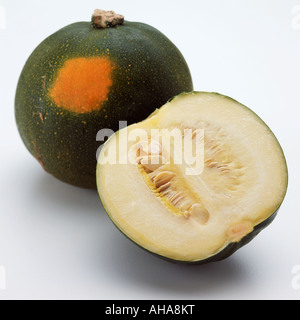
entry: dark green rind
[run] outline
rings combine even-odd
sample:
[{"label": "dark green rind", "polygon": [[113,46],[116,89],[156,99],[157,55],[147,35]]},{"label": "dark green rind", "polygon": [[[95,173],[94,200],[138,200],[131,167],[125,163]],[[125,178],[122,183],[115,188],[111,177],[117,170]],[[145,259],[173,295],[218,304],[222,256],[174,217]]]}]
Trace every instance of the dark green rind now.
[{"label": "dark green rind", "polygon": [[[119,120],[128,121],[128,125],[144,120],[148,116],[157,108],[166,103],[169,98],[184,91],[193,91],[193,86],[190,71],[182,55],[172,42],[160,32],[151,26],[141,23],[125,21],[123,25],[105,29],[94,29],[89,22],[81,22],[70,25],[60,30],[41,43],[34,51],[26,63],[19,79],[15,101],[15,113],[17,125],[24,144],[33,156],[39,161],[46,171],[63,181],[77,186],[96,189],[96,151],[102,143],[96,141],[97,132],[105,127],[117,131],[119,127]],[[99,111],[86,114],[77,114],[58,107],[48,96],[48,92],[51,87],[60,67],[70,58],[106,56],[110,58],[117,67],[112,73],[113,83],[108,98]]]}]

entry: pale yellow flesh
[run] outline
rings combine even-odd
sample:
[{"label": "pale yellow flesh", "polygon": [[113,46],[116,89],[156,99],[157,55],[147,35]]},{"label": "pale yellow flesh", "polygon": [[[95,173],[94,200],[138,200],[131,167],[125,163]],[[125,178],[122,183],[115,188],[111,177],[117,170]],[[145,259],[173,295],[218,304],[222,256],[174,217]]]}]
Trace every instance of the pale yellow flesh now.
[{"label": "pale yellow flesh", "polygon": [[[272,215],[283,201],[287,186],[287,172],[286,163],[281,148],[273,134],[261,120],[248,109],[231,99],[217,94],[207,93],[195,93],[179,96],[164,106],[148,119],[118,132],[105,145],[100,155],[97,173],[98,189],[104,206],[110,217],[122,232],[139,245],[155,253],[171,259],[185,261],[198,261],[209,257],[219,252],[231,242],[236,242],[252,231],[254,227]],[[120,149],[116,147],[116,152],[112,152],[113,143],[126,138],[133,130],[139,128],[146,130],[149,134],[151,129],[180,128],[205,129],[204,157],[205,161],[204,170],[200,175],[185,175],[186,164],[178,165],[174,164],[164,167],[172,176],[174,187],[179,194],[172,197],[173,203],[183,203],[182,196],[190,205],[187,211],[175,207],[163,193],[157,191],[149,176],[151,172],[144,172],[140,163],[119,164],[128,162],[132,148],[138,141],[128,141],[126,149],[122,143]],[[116,154],[118,162],[114,164],[107,163],[112,161]],[[165,182],[164,173],[158,177]]]}]

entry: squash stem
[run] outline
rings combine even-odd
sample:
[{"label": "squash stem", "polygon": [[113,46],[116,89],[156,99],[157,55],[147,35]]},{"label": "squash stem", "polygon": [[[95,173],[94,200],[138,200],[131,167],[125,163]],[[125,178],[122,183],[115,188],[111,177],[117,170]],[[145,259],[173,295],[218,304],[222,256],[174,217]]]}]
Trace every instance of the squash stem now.
[{"label": "squash stem", "polygon": [[106,11],[98,9],[96,9],[93,14],[92,17],[92,27],[102,29],[107,28],[114,27],[118,25],[122,25],[124,22],[124,16],[119,14],[117,14],[113,11]]}]

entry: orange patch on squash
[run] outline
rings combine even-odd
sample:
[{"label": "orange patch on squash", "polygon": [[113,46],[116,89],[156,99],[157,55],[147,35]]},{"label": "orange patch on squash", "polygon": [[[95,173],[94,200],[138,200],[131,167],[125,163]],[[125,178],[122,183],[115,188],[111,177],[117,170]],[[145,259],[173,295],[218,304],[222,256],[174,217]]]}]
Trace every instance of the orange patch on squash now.
[{"label": "orange patch on squash", "polygon": [[111,75],[113,66],[110,60],[105,57],[93,57],[91,58],[76,58],[66,61],[63,67],[59,70],[58,75],[50,92],[50,96],[58,106],[77,113],[88,113],[94,111],[99,110],[104,102],[108,100],[108,94],[113,82]]}]

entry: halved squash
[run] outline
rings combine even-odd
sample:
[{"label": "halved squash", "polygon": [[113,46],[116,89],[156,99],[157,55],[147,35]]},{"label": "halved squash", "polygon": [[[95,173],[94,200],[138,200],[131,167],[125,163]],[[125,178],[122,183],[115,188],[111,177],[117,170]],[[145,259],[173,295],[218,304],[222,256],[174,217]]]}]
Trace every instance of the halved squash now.
[{"label": "halved squash", "polygon": [[269,128],[254,112],[231,98],[215,93],[193,92],[182,94],[174,98],[144,121],[130,126],[116,133],[105,144],[98,159],[97,178],[98,190],[104,206],[110,218],[127,237],[143,248],[161,257],[176,261],[192,263],[202,263],[224,259],[251,240],[273,220],[285,196],[288,182],[287,166],[283,152],[276,138]]}]

